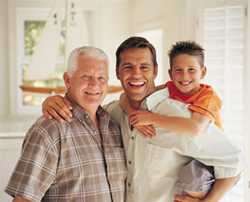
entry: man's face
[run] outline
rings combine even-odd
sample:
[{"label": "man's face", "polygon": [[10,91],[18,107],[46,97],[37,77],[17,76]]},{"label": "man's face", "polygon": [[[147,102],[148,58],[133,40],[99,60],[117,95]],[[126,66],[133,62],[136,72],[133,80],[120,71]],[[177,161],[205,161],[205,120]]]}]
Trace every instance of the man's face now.
[{"label": "man's face", "polygon": [[148,48],[131,48],[121,53],[120,58],[120,64],[118,68],[117,74],[117,78],[120,80],[124,90],[129,100],[136,102],[140,102],[151,92],[154,87],[154,80],[157,74],[157,66],[154,66],[152,59],[152,54]]},{"label": "man's face", "polygon": [[205,76],[206,72],[206,68],[200,65],[198,57],[186,54],[181,54],[174,57],[172,64],[172,66],[169,72],[170,73],[170,77],[179,91],[181,91],[183,94],[190,95],[198,91],[200,87],[200,80]]},{"label": "man's face", "polygon": [[81,55],[77,59],[78,68],[73,72],[71,76],[67,73],[65,73],[64,78],[65,84],[70,95],[78,104],[87,110],[91,109],[96,109],[102,102],[104,98],[107,91],[108,85],[108,64],[106,60],[93,58],[86,55]]}]

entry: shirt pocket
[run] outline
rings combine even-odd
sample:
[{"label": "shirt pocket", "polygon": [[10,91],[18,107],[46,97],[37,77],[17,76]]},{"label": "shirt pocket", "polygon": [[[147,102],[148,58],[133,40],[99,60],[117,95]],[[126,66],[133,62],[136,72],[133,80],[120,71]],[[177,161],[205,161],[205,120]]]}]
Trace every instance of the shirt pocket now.
[{"label": "shirt pocket", "polygon": [[107,169],[109,180],[110,180],[114,182],[124,181],[125,182],[127,174],[127,170],[125,160],[125,155],[124,148],[122,147],[106,147],[105,150],[105,154]]},{"label": "shirt pocket", "polygon": [[172,177],[176,178],[180,168],[189,160],[185,157],[180,155],[173,150],[168,148],[160,147],[156,145],[148,143],[147,146],[148,159],[147,160],[148,164],[148,168],[152,174],[152,177],[160,177],[158,178]]}]

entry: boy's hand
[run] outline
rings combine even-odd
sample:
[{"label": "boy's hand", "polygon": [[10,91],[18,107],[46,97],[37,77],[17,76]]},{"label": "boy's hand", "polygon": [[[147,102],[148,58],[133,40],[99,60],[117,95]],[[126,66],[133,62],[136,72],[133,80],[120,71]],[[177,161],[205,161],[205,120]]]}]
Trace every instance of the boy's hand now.
[{"label": "boy's hand", "polygon": [[154,114],[152,112],[144,110],[138,110],[134,112],[132,112],[129,116],[129,120],[130,122],[134,127],[148,125],[152,125],[154,124],[153,120]]},{"label": "boy's hand", "polygon": [[142,126],[137,126],[135,127],[140,133],[146,137],[149,137],[150,138],[156,135],[155,128],[151,125],[146,125]]},{"label": "boy's hand", "polygon": [[72,109],[72,108],[69,101],[65,98],[59,95],[54,95],[56,96],[47,97],[43,103],[42,104],[42,109],[43,115],[47,118],[51,119],[53,118],[57,120],[58,121],[62,122],[66,120],[67,121],[71,121],[72,113],[70,110]]}]

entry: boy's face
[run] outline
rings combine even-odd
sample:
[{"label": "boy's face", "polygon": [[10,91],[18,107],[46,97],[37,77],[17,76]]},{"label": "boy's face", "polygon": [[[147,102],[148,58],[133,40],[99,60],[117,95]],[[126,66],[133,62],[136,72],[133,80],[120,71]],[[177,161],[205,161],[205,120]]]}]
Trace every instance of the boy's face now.
[{"label": "boy's face", "polygon": [[171,70],[170,68],[169,72],[170,78],[171,78],[175,85],[182,93],[186,95],[190,95],[198,91],[200,87],[200,80],[204,77],[206,73],[206,69],[205,67],[200,65],[198,56],[194,56],[186,54],[180,54],[173,58]]}]

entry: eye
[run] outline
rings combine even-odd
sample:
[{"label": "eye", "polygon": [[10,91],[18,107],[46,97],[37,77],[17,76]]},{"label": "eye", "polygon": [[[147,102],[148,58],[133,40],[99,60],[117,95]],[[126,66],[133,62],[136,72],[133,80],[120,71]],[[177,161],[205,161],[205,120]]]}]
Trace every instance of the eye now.
[{"label": "eye", "polygon": [[101,83],[106,83],[107,82],[107,78],[100,76],[99,78],[98,76],[98,81],[103,82]]},{"label": "eye", "polygon": [[196,69],[191,67],[191,68],[188,69],[189,72],[192,73],[196,72]]},{"label": "eye", "polygon": [[132,65],[126,64],[128,65],[123,65],[122,68],[124,70],[130,70],[132,67]]},{"label": "eye", "polygon": [[150,66],[148,65],[142,65],[141,68],[142,70],[146,70],[150,69]]},{"label": "eye", "polygon": [[90,76],[86,75],[82,75],[80,78],[83,80],[87,81],[90,80]]},{"label": "eye", "polygon": [[182,70],[181,68],[178,68],[174,69],[174,73],[175,72],[179,73],[183,71]]}]

